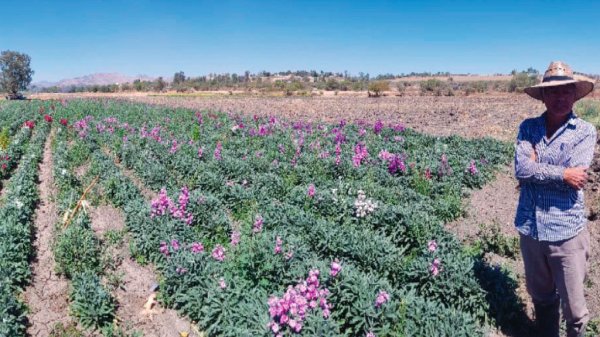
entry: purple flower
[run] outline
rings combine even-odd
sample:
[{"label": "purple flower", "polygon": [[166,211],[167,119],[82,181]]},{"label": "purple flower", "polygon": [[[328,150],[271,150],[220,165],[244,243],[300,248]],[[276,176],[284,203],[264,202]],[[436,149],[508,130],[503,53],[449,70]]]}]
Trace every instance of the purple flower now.
[{"label": "purple flower", "polygon": [[310,198],[314,197],[315,193],[315,188],[314,184],[310,184],[308,188],[307,194]]},{"label": "purple flower", "polygon": [[382,130],[384,126],[382,121],[378,119],[374,125],[374,133],[378,135]]},{"label": "purple flower", "polygon": [[233,231],[231,235],[231,240],[230,244],[233,246],[237,246],[239,244],[241,236],[241,233],[238,231]]},{"label": "purple flower", "polygon": [[375,307],[377,308],[381,307],[384,303],[388,302],[390,298],[390,295],[385,291],[383,290],[378,293],[378,294],[375,301]]},{"label": "purple flower", "polygon": [[437,276],[442,269],[441,265],[441,261],[439,258],[435,258],[432,263],[430,267],[430,271],[431,273],[434,277]]},{"label": "purple flower", "polygon": [[336,277],[339,272],[340,272],[342,268],[340,264],[338,259],[334,259],[336,260],[332,261],[330,269],[330,274],[332,277]]},{"label": "purple flower", "polygon": [[274,250],[274,254],[278,254],[281,253],[282,249],[282,243],[283,243],[280,237],[278,235],[276,238],[276,244]]},{"label": "purple flower", "polygon": [[218,261],[223,261],[225,258],[225,250],[223,246],[219,244],[217,244],[213,250],[212,253],[212,257]]},{"label": "purple flower", "polygon": [[214,159],[217,160],[221,160],[222,158],[221,154],[222,150],[222,146],[221,142],[217,142],[216,149],[215,147],[214,154]]},{"label": "purple flower", "polygon": [[258,233],[262,231],[263,222],[263,218],[259,215],[257,215],[255,219],[255,221],[253,225],[253,233]]},{"label": "purple flower", "polygon": [[202,244],[203,243],[195,242],[191,244],[191,252],[195,254],[196,254],[200,253],[204,251],[204,248]]},{"label": "purple flower", "polygon": [[428,251],[431,252],[435,252],[438,246],[436,241],[434,240],[432,240],[428,242]]},{"label": "purple flower", "polygon": [[472,159],[468,168],[468,172],[469,171],[471,175],[475,175],[479,172],[475,164],[475,161],[473,160]]},{"label": "purple flower", "polygon": [[161,241],[160,245],[159,250],[164,256],[169,256],[169,249],[167,243],[165,241]]}]

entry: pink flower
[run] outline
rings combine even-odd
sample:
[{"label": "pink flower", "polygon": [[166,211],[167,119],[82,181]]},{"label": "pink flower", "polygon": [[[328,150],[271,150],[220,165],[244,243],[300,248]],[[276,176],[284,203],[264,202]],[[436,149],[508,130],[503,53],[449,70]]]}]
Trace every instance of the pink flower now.
[{"label": "pink flower", "polygon": [[187,273],[188,269],[181,267],[177,267],[176,272],[177,274],[182,275],[186,273]]},{"label": "pink flower", "polygon": [[219,287],[222,289],[226,289],[227,287],[227,285],[223,277],[222,276],[219,280]]},{"label": "pink flower", "polygon": [[221,160],[222,158],[221,154],[222,150],[222,146],[221,142],[217,142],[217,144],[214,153],[214,159],[217,160]]},{"label": "pink flower", "polygon": [[352,158],[353,163],[354,167],[360,167],[362,163],[369,155],[366,145],[362,144],[363,143],[359,143],[355,145],[354,150],[354,155]]},{"label": "pink flower", "polygon": [[225,258],[225,250],[223,246],[219,244],[217,244],[213,250],[212,253],[212,257],[218,261],[223,261]]},{"label": "pink flower", "polygon": [[314,197],[315,193],[315,188],[314,184],[310,184],[308,188],[307,194],[310,198]]},{"label": "pink flower", "polygon": [[379,292],[376,298],[375,305],[376,308],[378,308],[385,303],[389,301],[390,297],[388,293],[385,291],[383,290]]},{"label": "pink flower", "polygon": [[171,245],[174,250],[176,251],[180,248],[179,241],[175,239],[172,239],[171,241]]},{"label": "pink flower", "polygon": [[164,256],[169,256],[169,251],[167,243],[165,241],[161,241],[160,245],[159,250]]},{"label": "pink flower", "polygon": [[204,148],[203,147],[199,147],[198,152],[198,157],[201,158],[203,157]]},{"label": "pink flower", "polygon": [[468,170],[469,171],[471,175],[476,175],[478,172],[478,170],[475,164],[475,161],[473,160],[471,160]]},{"label": "pink flower", "polygon": [[259,215],[257,215],[255,221],[253,225],[253,233],[258,233],[262,231],[263,222],[263,218]]},{"label": "pink flower", "polygon": [[342,268],[340,264],[338,259],[336,259],[331,263],[330,274],[332,277],[336,277],[339,272],[340,272]]},{"label": "pink flower", "polygon": [[230,243],[232,246],[236,246],[239,244],[241,236],[241,233],[238,231],[233,231],[231,235],[231,239]]},{"label": "pink flower", "polygon": [[195,242],[191,244],[191,252],[195,254],[196,254],[200,253],[204,251],[204,248],[202,244],[203,243]]},{"label": "pink flower", "polygon": [[432,177],[431,171],[429,167],[427,168],[426,169],[424,175],[427,180],[430,180]]},{"label": "pink flower", "polygon": [[274,254],[278,254],[281,253],[282,249],[282,247],[281,247],[283,242],[279,236],[277,236],[276,239],[276,244],[274,250]]},{"label": "pink flower", "polygon": [[441,261],[439,258],[435,258],[432,263],[430,267],[430,271],[431,273],[434,277],[437,276],[442,269],[441,265]]},{"label": "pink flower", "polygon": [[432,240],[428,242],[428,251],[431,252],[435,252],[438,246],[436,241],[434,240]]},{"label": "pink flower", "polygon": [[376,337],[376,335],[371,331],[369,331],[366,335],[365,337]]}]

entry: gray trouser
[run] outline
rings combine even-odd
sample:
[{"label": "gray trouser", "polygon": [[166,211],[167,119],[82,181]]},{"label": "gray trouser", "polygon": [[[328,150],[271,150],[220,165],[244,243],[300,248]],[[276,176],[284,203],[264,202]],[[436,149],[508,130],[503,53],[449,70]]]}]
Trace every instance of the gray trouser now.
[{"label": "gray trouser", "polygon": [[572,238],[562,241],[554,242],[538,241],[528,236],[521,235],[520,245],[524,263],[527,289],[532,298],[535,307],[537,324],[540,329],[540,336],[550,336],[554,337],[559,335],[559,299],[561,300],[564,317],[566,321],[568,337],[576,337],[583,336],[589,319],[589,314],[584,295],[584,280],[586,276],[590,245],[589,231],[585,228],[579,234]]}]

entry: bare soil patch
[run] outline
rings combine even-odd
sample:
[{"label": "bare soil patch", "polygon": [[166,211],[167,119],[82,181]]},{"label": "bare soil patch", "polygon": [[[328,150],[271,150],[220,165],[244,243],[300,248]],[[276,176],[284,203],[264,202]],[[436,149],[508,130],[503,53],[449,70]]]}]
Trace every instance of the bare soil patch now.
[{"label": "bare soil patch", "polygon": [[[154,303],[151,308],[145,307],[148,300],[154,293],[154,287],[157,283],[155,272],[151,266],[142,266],[136,263],[132,258],[129,251],[129,241],[126,234],[124,240],[120,245],[108,247],[107,255],[111,256],[113,272],[117,274],[120,279],[119,286],[114,293],[118,302],[117,317],[122,326],[139,332],[148,337],[179,337],[181,332],[188,332],[190,336],[196,336],[192,326],[189,321],[178,316],[176,311],[160,307],[158,303]],[[106,241],[106,232],[111,231],[122,231],[125,227],[124,215],[121,210],[109,205],[99,205],[89,212],[92,223],[92,228],[99,237]]]},{"label": "bare soil patch", "polygon": [[68,284],[66,280],[58,276],[54,271],[54,261],[51,246],[54,226],[58,221],[57,209],[51,192],[55,190],[52,175],[53,164],[50,145],[52,134],[45,144],[43,160],[40,166],[39,183],[40,203],[35,215],[35,235],[34,246],[37,254],[31,265],[32,271],[32,282],[26,289],[24,294],[25,300],[30,309],[28,317],[30,325],[27,330],[29,336],[48,336],[53,326],[57,323],[69,324],[71,320],[68,314]]}]

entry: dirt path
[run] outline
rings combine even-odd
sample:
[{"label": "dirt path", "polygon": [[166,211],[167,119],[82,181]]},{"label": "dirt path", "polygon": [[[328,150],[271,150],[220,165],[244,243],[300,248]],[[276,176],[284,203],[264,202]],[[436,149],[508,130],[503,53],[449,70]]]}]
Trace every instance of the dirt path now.
[{"label": "dirt path", "polygon": [[[510,238],[519,238],[513,222],[520,192],[516,189],[517,181],[514,177],[512,165],[503,168],[497,175],[494,181],[486,185],[480,190],[473,191],[470,197],[466,202],[466,216],[446,224],[446,228],[457,236],[462,242],[473,243],[479,236],[480,225],[488,227],[493,224],[498,225],[500,235]],[[591,236],[591,255],[589,260],[588,279],[586,283],[586,297],[591,319],[596,321],[600,320],[600,219],[596,219],[587,223]],[[519,283],[518,293],[525,306],[525,312],[529,318],[533,318],[533,305],[525,287],[524,268],[520,253],[517,248],[518,256],[513,259],[490,253],[486,254],[486,260],[493,264],[502,265],[513,271]],[[585,195],[587,207],[593,212],[599,213],[599,197],[598,192],[586,188]],[[497,331],[493,336],[507,336]],[[512,334],[508,336],[520,337],[525,335]]]},{"label": "dirt path", "polygon": [[54,261],[51,247],[53,228],[58,220],[56,205],[51,194],[54,189],[52,172],[53,164],[50,144],[53,137],[53,132],[46,142],[44,149],[43,160],[40,166],[39,183],[40,203],[35,215],[35,233],[34,248],[38,255],[32,263],[32,282],[26,289],[24,294],[25,300],[30,309],[28,317],[30,324],[27,330],[29,336],[48,336],[53,326],[57,323],[63,323],[67,325],[70,321],[68,313],[68,284],[66,280],[57,276],[54,270]]},{"label": "dirt path", "polygon": [[[179,316],[176,311],[160,307],[154,300],[152,307],[148,309],[147,304],[151,296],[155,296],[153,289],[157,283],[155,270],[150,265],[142,266],[135,262],[130,255],[129,244],[129,237],[125,234],[123,242],[113,247],[108,248],[110,254],[115,262],[114,271],[121,280],[120,285],[114,293],[120,306],[117,311],[117,317],[124,327],[138,331],[147,337],[180,337],[182,332],[187,332],[189,337],[198,336],[196,328],[187,320]],[[123,232],[125,228],[125,219],[122,211],[110,205],[99,205],[90,212],[93,230],[104,241],[108,232]],[[130,178],[141,191],[143,196],[148,200],[155,198],[157,194],[146,188],[134,174],[117,163],[116,164],[125,175]],[[104,149],[105,154],[112,157],[108,150]]]},{"label": "dirt path", "polygon": [[[141,266],[133,260],[128,249],[130,243],[126,234],[123,240],[119,245],[108,247],[108,253],[114,262],[113,271],[120,279],[119,286],[114,293],[118,302],[117,316],[123,327],[141,332],[145,337],[179,337],[181,332],[187,332],[191,336],[196,336],[190,322],[178,316],[176,311],[162,308],[156,303],[149,309],[144,307],[153,292],[153,288],[157,283],[155,272],[151,266]],[[106,241],[107,232],[123,231],[125,222],[124,215],[121,210],[109,205],[102,205],[91,209],[90,215],[94,232],[102,239]]]}]

